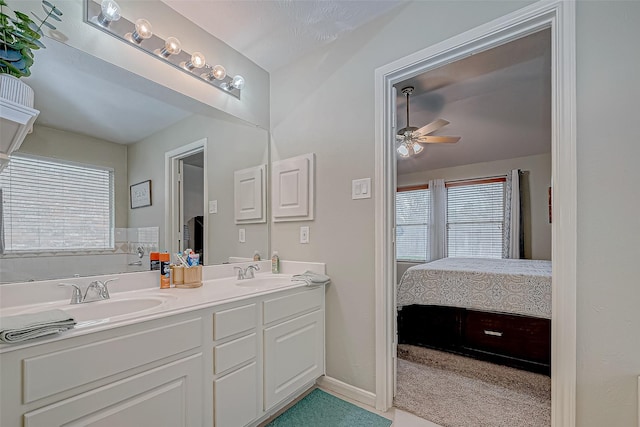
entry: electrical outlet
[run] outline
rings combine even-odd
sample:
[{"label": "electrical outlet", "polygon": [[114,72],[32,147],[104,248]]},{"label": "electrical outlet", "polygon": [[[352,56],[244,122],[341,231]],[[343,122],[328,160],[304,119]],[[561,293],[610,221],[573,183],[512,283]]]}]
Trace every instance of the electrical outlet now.
[{"label": "electrical outlet", "polygon": [[213,201],[209,201],[209,213],[212,214],[216,214],[218,210],[218,204],[217,200],[211,200]]},{"label": "electrical outlet", "polygon": [[246,229],[242,228],[240,229],[239,230],[239,242],[241,243],[245,243],[246,241],[246,237],[245,230]]},{"label": "electrical outlet", "polygon": [[309,227],[307,226],[302,226],[304,227],[300,227],[300,243],[303,244],[308,244],[309,242]]}]

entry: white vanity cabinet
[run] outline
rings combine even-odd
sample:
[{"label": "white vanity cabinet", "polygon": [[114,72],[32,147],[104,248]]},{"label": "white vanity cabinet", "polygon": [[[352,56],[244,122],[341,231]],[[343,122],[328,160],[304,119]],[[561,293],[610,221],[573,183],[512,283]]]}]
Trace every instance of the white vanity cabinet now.
[{"label": "white vanity cabinet", "polygon": [[295,392],[324,374],[325,365],[324,352],[324,286],[322,286],[268,299],[263,302],[264,366],[264,409],[269,410]]},{"label": "white vanity cabinet", "polygon": [[313,384],[324,372],[324,286],[317,288],[297,287],[250,297],[231,302],[44,343],[6,350],[0,354],[0,427],[54,427],[58,426],[125,427],[240,427],[257,425]]},{"label": "white vanity cabinet", "polygon": [[261,381],[260,375],[262,371],[259,367],[261,351],[258,336],[258,302],[247,303],[243,302],[217,311],[213,315],[213,374],[214,426],[221,427],[243,427],[260,416]]},{"label": "white vanity cabinet", "polygon": [[185,426],[201,426],[203,421],[202,376],[204,357],[202,350],[202,318],[182,315],[169,322],[165,319],[112,329],[0,354],[0,369],[2,376],[0,395],[1,404],[0,423],[3,427],[104,426],[135,426],[148,425],[172,427]]}]

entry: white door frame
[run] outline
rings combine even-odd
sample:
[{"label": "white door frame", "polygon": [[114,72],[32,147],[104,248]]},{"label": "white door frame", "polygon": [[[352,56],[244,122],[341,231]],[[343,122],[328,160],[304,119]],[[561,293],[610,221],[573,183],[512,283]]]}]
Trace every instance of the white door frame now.
[{"label": "white door frame", "polygon": [[395,257],[394,246],[396,167],[393,105],[396,101],[391,94],[394,84],[461,58],[505,43],[545,28],[550,28],[552,44],[552,180],[553,194],[552,255],[553,272],[552,279],[552,427],[575,427],[576,363],[576,218],[577,204],[575,56],[575,2],[557,0],[536,3],[376,69],[375,74],[375,102],[376,186],[375,261],[376,409],[385,410],[393,405],[394,363],[395,353],[394,332]]},{"label": "white door frame", "polygon": [[202,152],[204,157],[204,162],[203,173],[204,177],[203,196],[204,201],[203,212],[203,244],[204,258],[202,261],[203,265],[209,265],[209,245],[208,232],[209,228],[208,213],[208,188],[207,157],[207,138],[202,139],[169,151],[165,153],[165,247],[172,254],[179,252],[176,236],[182,233],[178,225],[179,206],[178,185],[174,179],[177,173],[179,161],[194,154]]}]

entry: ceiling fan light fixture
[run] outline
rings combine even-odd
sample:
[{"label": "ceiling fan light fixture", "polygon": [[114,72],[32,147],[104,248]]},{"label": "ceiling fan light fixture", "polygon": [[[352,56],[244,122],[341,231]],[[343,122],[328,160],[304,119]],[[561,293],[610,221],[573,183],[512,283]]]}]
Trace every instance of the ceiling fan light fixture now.
[{"label": "ceiling fan light fixture", "polygon": [[405,143],[401,143],[397,148],[397,151],[400,156],[404,157],[408,157],[410,156],[410,152]]},{"label": "ceiling fan light fixture", "polygon": [[422,145],[419,143],[414,141],[412,144],[412,148],[415,155],[416,154],[420,153],[423,149]]}]

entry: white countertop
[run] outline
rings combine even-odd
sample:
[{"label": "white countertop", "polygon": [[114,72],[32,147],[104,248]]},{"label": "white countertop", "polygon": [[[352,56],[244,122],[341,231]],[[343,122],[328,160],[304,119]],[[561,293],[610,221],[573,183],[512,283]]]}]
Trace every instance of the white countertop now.
[{"label": "white countertop", "polygon": [[[202,287],[191,289],[161,289],[157,286],[127,291],[111,292],[110,300],[71,305],[69,299],[0,308],[0,316],[6,316],[43,311],[53,309],[62,309],[74,316],[78,322],[75,328],[62,333],[13,344],[0,344],[0,353],[12,351],[31,346],[69,338],[122,326],[128,325],[228,303],[248,298],[306,286],[304,282],[292,280],[292,274],[280,274],[262,273],[251,279],[238,280],[230,277],[205,280]],[[154,306],[130,313],[112,315],[95,313],[110,313],[109,303],[114,307],[142,300]]]}]

